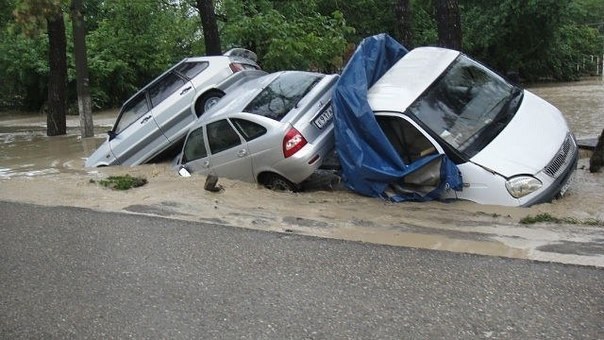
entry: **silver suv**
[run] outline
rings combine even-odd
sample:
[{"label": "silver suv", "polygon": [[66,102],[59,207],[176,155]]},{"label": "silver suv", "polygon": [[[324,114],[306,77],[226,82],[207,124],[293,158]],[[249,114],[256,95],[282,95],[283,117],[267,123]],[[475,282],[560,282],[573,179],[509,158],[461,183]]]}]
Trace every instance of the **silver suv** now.
[{"label": "silver suv", "polygon": [[256,62],[256,57],[253,52],[242,49],[233,49],[221,56],[213,56],[186,58],[172,67],[143,88],[124,103],[112,130],[108,132],[107,140],[86,160],[85,166],[90,167],[114,165],[136,165],[145,163],[182,142],[191,125],[207,110],[219,100],[231,88],[249,79],[265,75]]}]

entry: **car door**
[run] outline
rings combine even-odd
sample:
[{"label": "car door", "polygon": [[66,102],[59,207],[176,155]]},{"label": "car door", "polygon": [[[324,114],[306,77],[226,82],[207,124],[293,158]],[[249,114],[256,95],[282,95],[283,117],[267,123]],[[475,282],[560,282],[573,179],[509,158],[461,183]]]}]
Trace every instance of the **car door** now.
[{"label": "car door", "polygon": [[[376,119],[382,130],[404,163],[408,165],[413,163],[427,156],[437,154],[444,154],[444,151],[440,145],[413,121],[409,118],[399,114],[394,115],[382,113],[383,114],[376,115]],[[402,192],[415,192],[424,195],[435,189],[440,184],[441,178],[440,162],[434,161],[425,164],[420,168],[405,177],[400,184]],[[456,198],[456,192],[449,189],[442,193],[442,198]]]},{"label": "car door", "polygon": [[117,164],[128,165],[133,165],[140,164],[148,160],[149,155],[160,145],[167,142],[167,140],[160,130],[153,117],[149,102],[145,92],[141,92],[130,100],[124,105],[112,131],[110,133],[110,137],[109,144],[112,152],[117,160]]},{"label": "car door", "polygon": [[219,176],[253,182],[255,179],[253,175],[252,163],[247,144],[227,119],[223,119],[208,124],[206,126],[209,149],[211,154],[208,165],[211,169],[211,172]]},{"label": "car door", "polygon": [[184,137],[191,123],[195,121],[196,117],[191,110],[191,104],[195,96],[195,92],[192,83],[174,72],[169,72],[163,76],[160,80],[151,85],[148,90],[153,110],[153,116],[159,127],[163,133],[170,142],[174,142]]}]

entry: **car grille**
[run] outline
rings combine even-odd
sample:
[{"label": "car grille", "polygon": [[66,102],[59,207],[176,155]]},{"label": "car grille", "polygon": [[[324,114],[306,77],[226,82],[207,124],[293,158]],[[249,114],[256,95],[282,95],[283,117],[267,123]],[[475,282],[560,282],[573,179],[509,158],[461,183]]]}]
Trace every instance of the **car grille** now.
[{"label": "car grille", "polygon": [[566,169],[568,163],[572,160],[575,153],[577,149],[577,145],[570,132],[566,137],[562,145],[558,151],[549,164],[545,167],[544,172],[551,177],[556,178]]}]

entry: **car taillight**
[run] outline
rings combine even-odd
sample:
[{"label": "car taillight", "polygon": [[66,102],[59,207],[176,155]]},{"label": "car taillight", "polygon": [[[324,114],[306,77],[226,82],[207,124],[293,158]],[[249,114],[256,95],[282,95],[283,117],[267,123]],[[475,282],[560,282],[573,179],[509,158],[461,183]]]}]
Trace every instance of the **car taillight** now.
[{"label": "car taillight", "polygon": [[286,134],[283,141],[283,149],[284,157],[287,158],[294,154],[307,144],[306,139],[302,136],[300,132],[294,128],[291,128]]},{"label": "car taillight", "polygon": [[233,72],[234,73],[244,70],[244,68],[242,64],[236,63],[232,63],[228,66],[230,66],[230,68]]}]

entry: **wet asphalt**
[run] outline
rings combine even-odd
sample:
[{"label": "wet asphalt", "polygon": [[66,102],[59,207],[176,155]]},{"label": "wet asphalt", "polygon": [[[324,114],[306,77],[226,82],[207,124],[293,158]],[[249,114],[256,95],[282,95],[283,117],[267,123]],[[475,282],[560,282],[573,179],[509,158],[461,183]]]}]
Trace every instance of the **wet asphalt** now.
[{"label": "wet asphalt", "polygon": [[604,269],[358,243],[173,220],[134,214],[120,214],[65,207],[46,207],[0,201],[0,339],[47,338],[81,338],[326,339],[475,339],[604,339]]}]

